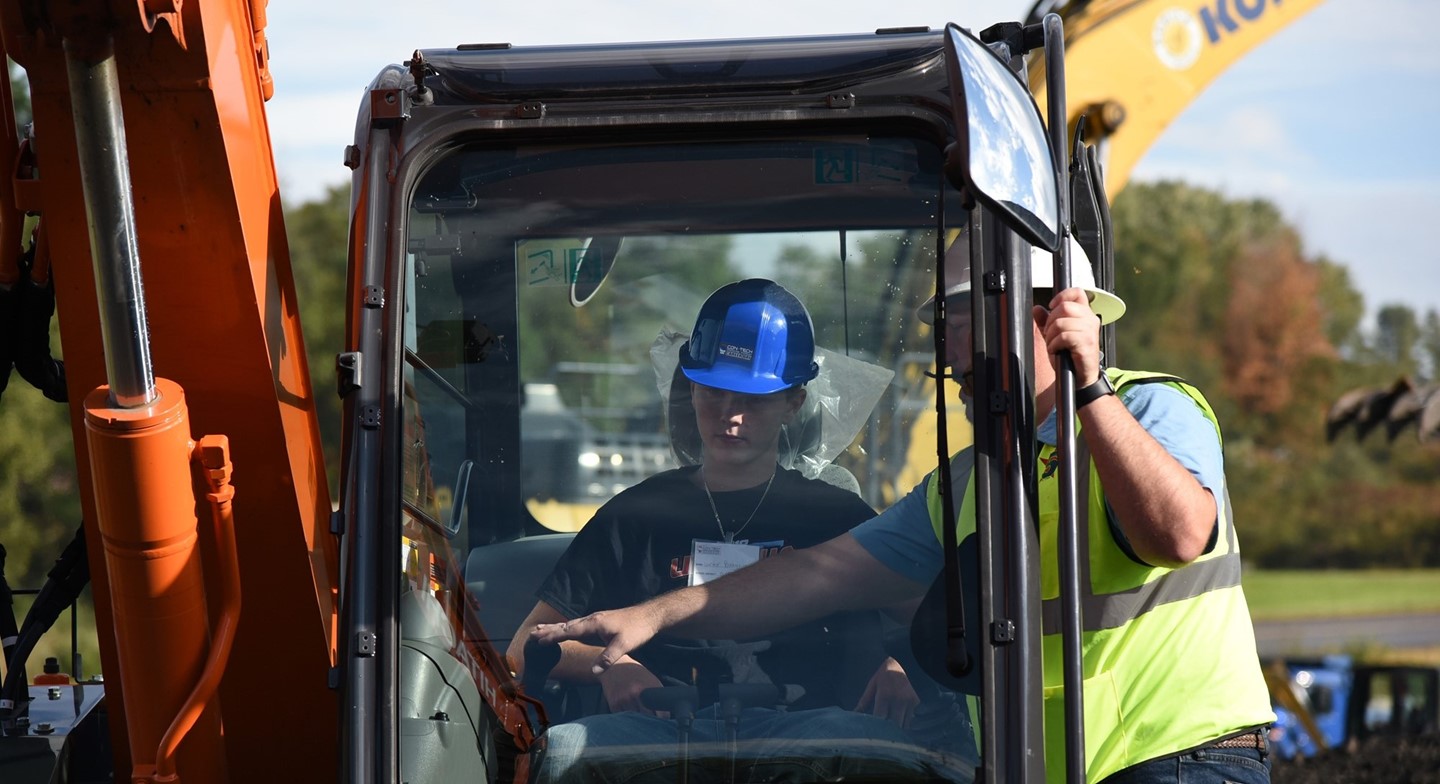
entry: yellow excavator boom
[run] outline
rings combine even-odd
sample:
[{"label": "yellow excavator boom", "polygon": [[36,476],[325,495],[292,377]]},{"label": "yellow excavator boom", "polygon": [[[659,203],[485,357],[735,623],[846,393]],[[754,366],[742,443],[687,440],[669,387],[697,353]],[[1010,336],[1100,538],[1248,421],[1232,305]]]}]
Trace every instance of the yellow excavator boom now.
[{"label": "yellow excavator boom", "polygon": [[[1086,140],[1101,145],[1107,194],[1111,199],[1124,187],[1134,166],[1165,129],[1213,81],[1247,53],[1320,4],[1322,0],[1212,0],[1180,5],[1173,0],[1073,0],[1061,4],[1038,4],[1032,16],[1051,5],[1064,21],[1066,44],[1066,88],[1067,122],[1072,132],[1084,115]],[[1043,59],[1031,58],[1030,80],[1039,107],[1046,106]]]}]

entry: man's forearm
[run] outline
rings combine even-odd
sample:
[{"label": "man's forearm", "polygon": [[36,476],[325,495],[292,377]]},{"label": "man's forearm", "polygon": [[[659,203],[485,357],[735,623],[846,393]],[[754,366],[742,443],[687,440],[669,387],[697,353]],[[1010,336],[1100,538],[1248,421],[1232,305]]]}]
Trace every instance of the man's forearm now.
[{"label": "man's forearm", "polygon": [[901,577],[874,558],[848,533],[814,547],[784,552],[708,584],[670,592],[641,605],[656,627],[684,637],[718,639],[746,639],[770,634],[841,610],[889,607],[923,592],[924,586]]},{"label": "man's forearm", "polygon": [[549,677],[565,683],[593,683],[597,680],[592,668],[595,660],[602,648],[576,641],[567,641],[560,644],[561,652],[560,660],[552,670]]}]

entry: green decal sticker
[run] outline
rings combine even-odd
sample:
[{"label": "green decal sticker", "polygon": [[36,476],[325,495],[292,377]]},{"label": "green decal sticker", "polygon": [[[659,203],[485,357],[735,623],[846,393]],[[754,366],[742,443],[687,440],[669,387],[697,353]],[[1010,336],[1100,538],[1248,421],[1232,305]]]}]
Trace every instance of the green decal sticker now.
[{"label": "green decal sticker", "polygon": [[815,163],[814,174],[816,184],[852,184],[858,181],[858,171],[855,151],[851,148],[820,148],[815,151],[814,158]]}]

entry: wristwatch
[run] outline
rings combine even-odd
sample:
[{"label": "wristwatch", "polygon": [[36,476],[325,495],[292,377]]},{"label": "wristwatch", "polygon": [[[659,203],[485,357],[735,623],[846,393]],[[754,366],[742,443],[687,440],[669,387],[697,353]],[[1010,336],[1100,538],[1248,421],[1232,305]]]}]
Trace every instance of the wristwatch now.
[{"label": "wristwatch", "polygon": [[1075,396],[1076,408],[1077,410],[1102,397],[1115,394],[1115,390],[1108,377],[1102,372],[1096,381],[1089,385],[1076,391]]}]

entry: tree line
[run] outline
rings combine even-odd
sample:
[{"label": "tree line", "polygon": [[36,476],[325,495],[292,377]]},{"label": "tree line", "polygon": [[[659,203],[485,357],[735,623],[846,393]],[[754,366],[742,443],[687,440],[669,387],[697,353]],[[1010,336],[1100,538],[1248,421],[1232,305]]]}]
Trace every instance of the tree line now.
[{"label": "tree line", "polygon": [[[1180,374],[1204,390],[1222,420],[1232,503],[1248,560],[1264,567],[1440,567],[1440,444],[1420,444],[1411,432],[1390,442],[1381,434],[1326,442],[1324,420],[1327,408],[1345,389],[1386,384],[1401,376],[1432,381],[1440,371],[1440,316],[1392,303],[1377,308],[1374,329],[1363,329],[1365,303],[1341,262],[1305,252],[1301,235],[1269,201],[1236,199],[1179,182],[1131,183],[1115,202],[1116,289],[1130,307],[1118,330],[1118,365]],[[38,586],[54,557],[80,524],[68,411],[22,383],[12,383],[0,403],[0,543],[9,549],[5,572],[12,586]],[[340,407],[334,394],[334,356],[343,342],[348,190],[337,186],[321,198],[286,209],[286,224],[327,459],[339,454]],[[338,468],[327,466],[334,487]]]},{"label": "tree line", "polygon": [[1372,330],[1361,328],[1366,304],[1339,260],[1305,253],[1301,235],[1268,200],[1236,200],[1179,182],[1131,183],[1116,200],[1113,212],[1116,241],[1116,289],[1130,307],[1117,332],[1119,365],[1159,369],[1185,376],[1205,391],[1221,420],[1234,512],[1247,559],[1262,566],[1294,568],[1440,567],[1440,443],[1420,444],[1413,429],[1390,441],[1378,430],[1359,440],[1348,434],[1328,443],[1324,424],[1327,411],[1343,392],[1360,386],[1383,386],[1403,377],[1432,382],[1440,372],[1440,317],[1433,308],[1420,315],[1404,304],[1380,304]]}]

